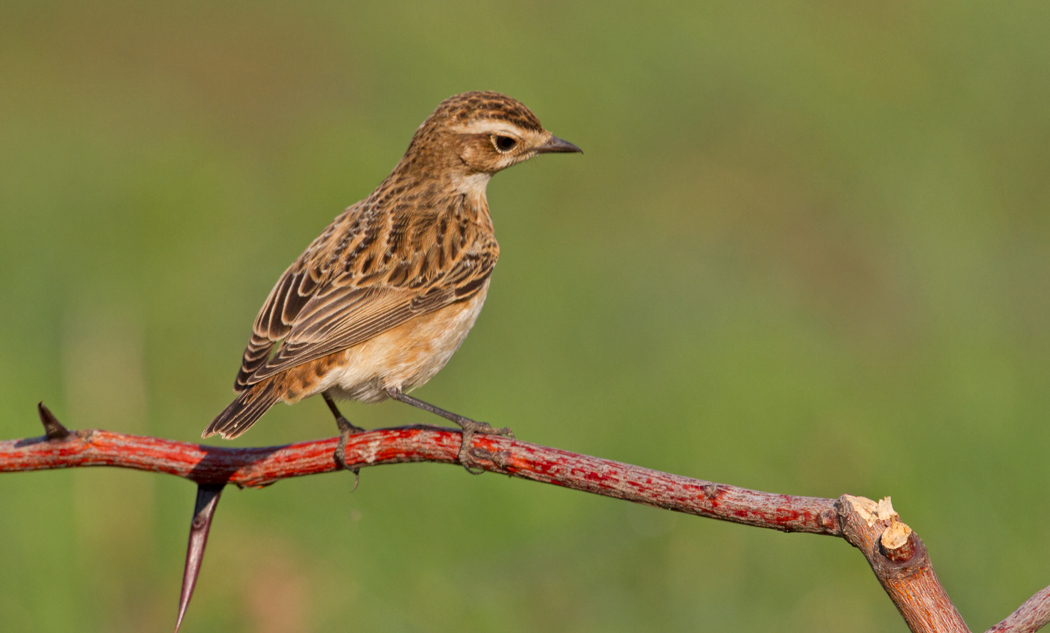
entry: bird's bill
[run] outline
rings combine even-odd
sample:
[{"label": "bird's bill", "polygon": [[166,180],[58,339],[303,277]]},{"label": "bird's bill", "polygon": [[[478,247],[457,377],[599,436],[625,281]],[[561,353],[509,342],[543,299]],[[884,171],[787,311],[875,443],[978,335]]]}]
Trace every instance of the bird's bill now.
[{"label": "bird's bill", "polygon": [[537,153],[582,153],[582,149],[569,142],[552,135],[545,143],[537,148]]}]

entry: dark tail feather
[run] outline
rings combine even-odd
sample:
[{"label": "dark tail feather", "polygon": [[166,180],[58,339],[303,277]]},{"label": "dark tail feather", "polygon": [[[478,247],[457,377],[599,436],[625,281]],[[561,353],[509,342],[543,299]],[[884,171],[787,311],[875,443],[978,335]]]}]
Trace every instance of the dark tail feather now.
[{"label": "dark tail feather", "polygon": [[211,422],[201,436],[206,438],[219,433],[224,439],[233,439],[244,433],[271,407],[279,400],[280,392],[272,379],[255,385],[244,391]]}]

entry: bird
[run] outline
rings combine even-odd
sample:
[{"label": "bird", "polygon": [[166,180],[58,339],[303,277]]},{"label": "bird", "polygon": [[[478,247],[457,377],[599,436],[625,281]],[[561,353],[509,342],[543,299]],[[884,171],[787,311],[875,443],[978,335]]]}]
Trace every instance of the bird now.
[{"label": "bird", "polygon": [[499,253],[486,196],[487,182],[499,171],[545,153],[583,153],[579,147],[548,132],[533,112],[518,100],[496,92],[474,91],[455,95],[441,102],[416,130],[400,162],[369,196],[340,213],[279,278],[257,314],[234,385],[237,396],[207,427],[201,436],[233,439],[248,431],[277,401],[291,404],[320,393],[336,420],[341,436],[334,457],[339,467],[346,468],[344,448],[350,436],[365,430],[350,423],[337,408],[336,398],[372,403],[393,399],[434,413],[460,426],[463,436],[457,459],[471,472],[468,449],[475,433],[513,435],[509,428],[497,429],[407,395],[441,370],[461,345],[481,311]]}]

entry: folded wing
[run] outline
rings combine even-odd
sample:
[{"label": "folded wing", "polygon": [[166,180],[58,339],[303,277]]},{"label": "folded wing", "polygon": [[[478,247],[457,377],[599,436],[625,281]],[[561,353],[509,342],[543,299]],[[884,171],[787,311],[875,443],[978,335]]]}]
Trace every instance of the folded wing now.
[{"label": "folded wing", "polygon": [[[378,227],[363,218],[343,215],[288,269],[274,287],[257,316],[235,385],[237,392],[288,369],[362,343],[409,320],[474,296],[490,275],[498,257],[498,246],[491,234],[468,222],[436,216],[421,226],[395,220]],[[349,224],[341,236],[337,224],[342,220]],[[457,208],[450,204],[445,213],[454,214]]]}]

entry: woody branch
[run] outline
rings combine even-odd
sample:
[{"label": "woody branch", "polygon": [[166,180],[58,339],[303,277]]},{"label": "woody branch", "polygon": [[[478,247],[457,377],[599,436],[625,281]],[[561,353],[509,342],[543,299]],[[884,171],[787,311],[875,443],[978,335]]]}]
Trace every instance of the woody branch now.
[{"label": "woody branch", "polygon": [[[493,472],[694,515],[787,532],[805,532],[842,537],[862,552],[875,574],[913,632],[970,632],[937,579],[924,544],[893,510],[888,498],[878,502],[848,495],[833,499],[775,494],[695,479],[492,435],[475,436],[471,452],[472,466]],[[0,442],[0,473],[92,466],[120,467],[175,475],[198,483],[199,492],[187,563],[187,578],[179,621],[197,575],[189,560],[196,554],[198,567],[210,518],[223,485],[259,488],[286,478],[338,471],[332,455],[339,438],[334,438],[275,447],[223,448],[96,430],[68,431],[41,404],[40,413],[46,436]],[[411,462],[459,463],[460,432],[437,427],[413,426],[371,431],[352,436],[345,448],[345,462],[352,468]],[[1038,593],[987,633],[1034,632],[1050,621],[1050,586]]]}]

